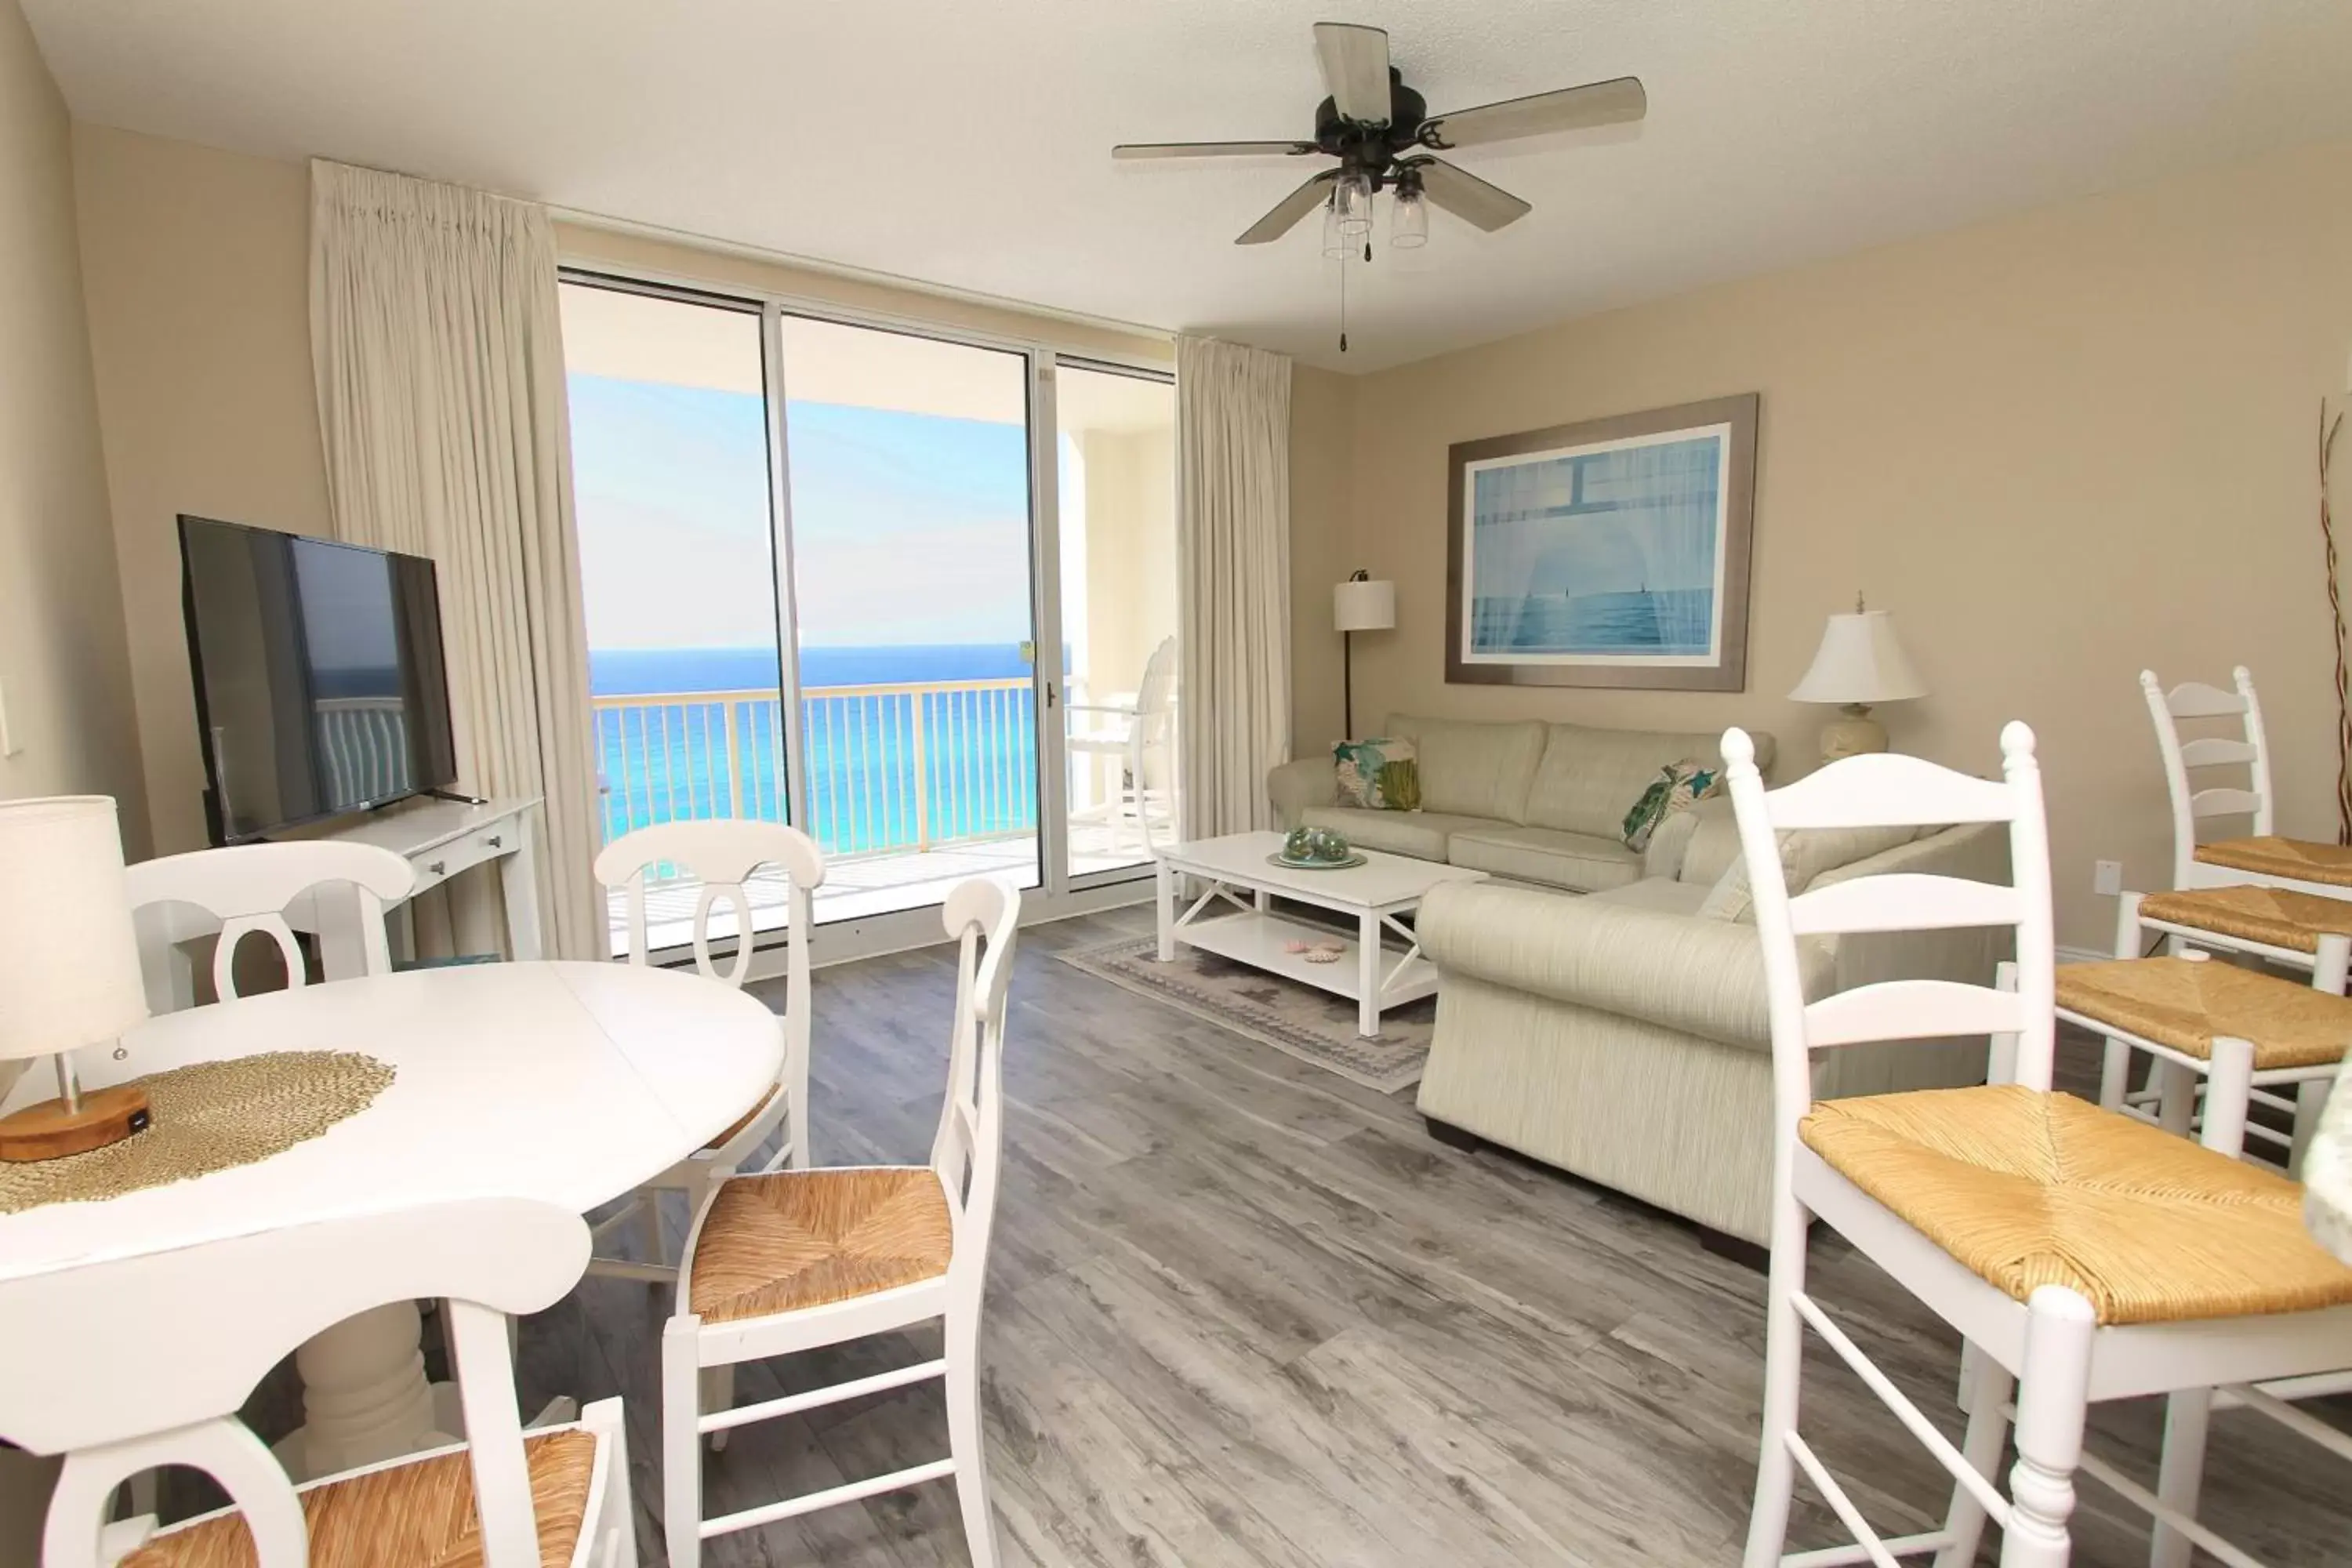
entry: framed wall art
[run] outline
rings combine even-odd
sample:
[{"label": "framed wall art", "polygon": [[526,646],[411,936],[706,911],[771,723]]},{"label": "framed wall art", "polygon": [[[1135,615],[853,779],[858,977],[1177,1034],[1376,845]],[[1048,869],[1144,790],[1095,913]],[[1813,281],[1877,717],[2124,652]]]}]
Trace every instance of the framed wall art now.
[{"label": "framed wall art", "polygon": [[1450,447],[1448,682],[1719,690],[1743,690],[1759,395],[1749,394],[1454,445]]}]

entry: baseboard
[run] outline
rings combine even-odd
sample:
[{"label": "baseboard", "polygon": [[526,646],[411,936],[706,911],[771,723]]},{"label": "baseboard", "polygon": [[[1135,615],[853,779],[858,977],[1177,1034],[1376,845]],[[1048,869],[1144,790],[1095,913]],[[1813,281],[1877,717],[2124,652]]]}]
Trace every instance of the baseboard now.
[{"label": "baseboard", "polygon": [[2059,945],[2055,949],[2055,961],[2060,963],[2096,963],[2112,961],[2114,954],[2106,951]]}]

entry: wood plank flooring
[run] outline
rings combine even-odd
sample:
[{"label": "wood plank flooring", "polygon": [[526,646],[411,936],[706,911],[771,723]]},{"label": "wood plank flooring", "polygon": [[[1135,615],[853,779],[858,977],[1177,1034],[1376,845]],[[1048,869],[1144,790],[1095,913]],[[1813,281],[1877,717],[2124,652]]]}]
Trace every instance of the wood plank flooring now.
[{"label": "wood plank flooring", "polygon": [[[1412,1108],[1081,973],[1052,952],[1146,928],[1147,914],[1129,910],[1024,931],[1009,1024],[1007,1164],[982,1340],[991,1477],[1007,1565],[1583,1565],[1718,1568],[1737,1562],[1750,1490],[1761,1374],[1761,1276],[1701,1250],[1691,1229],[1630,1201],[1496,1152],[1462,1153],[1432,1142]],[[952,972],[944,948],[821,971],[812,1077],[816,1158],[829,1163],[926,1158],[940,1094]],[[592,1279],[522,1328],[525,1407],[556,1393],[625,1395],[644,1562],[660,1563],[657,1342],[667,1291]],[[2217,1415],[2206,1518],[2279,1568],[2352,1563],[2352,1470],[2242,1412]],[[740,1430],[706,1468],[708,1508],[722,1511],[943,1455],[943,1408],[930,1387]],[[928,1565],[967,1562],[950,1486],[940,1484],[712,1543],[715,1564]],[[1944,1505],[1940,1471],[1825,1351],[1806,1370],[1806,1429],[1883,1531],[1927,1528]],[[1890,1371],[1958,1436],[1951,1336],[1832,1237],[1817,1242],[1813,1286]],[[936,1353],[909,1339],[742,1370],[737,1399],[761,1399]],[[2145,1563],[2144,1523],[2086,1482],[2074,1560],[2085,1568]],[[2098,1412],[2095,1443],[2151,1484],[2160,1408],[2143,1403]],[[1801,1501],[1794,1546],[1841,1541],[1823,1508]]]}]

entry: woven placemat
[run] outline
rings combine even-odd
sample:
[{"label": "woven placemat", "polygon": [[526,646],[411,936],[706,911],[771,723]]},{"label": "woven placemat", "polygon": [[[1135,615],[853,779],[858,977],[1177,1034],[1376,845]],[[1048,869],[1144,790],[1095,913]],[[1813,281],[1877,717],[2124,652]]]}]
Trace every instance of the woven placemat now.
[{"label": "woven placemat", "polygon": [[194,1064],[133,1080],[149,1094],[152,1122],[147,1130],[107,1147],[54,1160],[24,1163],[0,1163],[0,1215],[58,1203],[99,1201],[258,1162],[321,1134],[369,1105],[395,1079],[394,1068],[359,1052],[275,1052]]}]

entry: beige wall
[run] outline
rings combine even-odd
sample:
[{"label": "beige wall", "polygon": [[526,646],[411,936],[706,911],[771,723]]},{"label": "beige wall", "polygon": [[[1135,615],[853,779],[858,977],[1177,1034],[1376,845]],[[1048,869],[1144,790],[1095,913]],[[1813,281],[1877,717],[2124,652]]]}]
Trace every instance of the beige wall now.
[{"label": "beige wall", "polygon": [[[2091,896],[2092,860],[2122,859],[2129,887],[2160,886],[2169,868],[2164,793],[2136,672],[2223,680],[2237,661],[2256,672],[2276,755],[2282,831],[2333,839],[2332,651],[2315,515],[2315,427],[2322,396],[2342,397],[2352,336],[2352,144],[2315,147],[1604,315],[1362,378],[1344,416],[1307,374],[1294,408],[1294,543],[1298,743],[1319,746],[1338,729],[1328,584],[1359,563],[1398,583],[1400,629],[1359,639],[1359,728],[1394,710],[1696,730],[1738,722],[1779,731],[1792,760],[1810,757],[1826,711],[1788,702],[1829,615],[1862,591],[1891,613],[1934,695],[1884,711],[1896,747],[1979,771],[1997,765],[1997,728],[2012,716],[2035,726],[2048,777],[2062,942],[2101,948],[2111,940],[2112,900]],[[1751,390],[1762,394],[1748,691],[1699,694],[1452,687],[1444,682],[1446,461],[1449,443]]]},{"label": "beige wall", "polygon": [[1090,689],[1097,694],[1136,691],[1152,649],[1179,630],[1172,430],[1087,431],[1079,438],[1085,478],[1087,663]]},{"label": "beige wall", "polygon": [[[180,606],[175,516],[184,511],[313,534],[331,531],[308,341],[308,173],[303,167],[81,123],[73,128],[73,170],[114,527],[155,845],[163,852],[203,844],[202,772]],[[767,289],[801,299],[1147,363],[1172,358],[1167,342],[642,237],[558,226],[566,260],[725,287]],[[58,110],[55,133],[62,155],[64,120]]]},{"label": "beige wall", "polygon": [[147,823],[108,500],[77,236],[69,120],[16,0],[0,0],[0,684],[16,754],[0,758],[0,796],[102,792],[118,797],[125,840],[134,857],[145,852]]},{"label": "beige wall", "polygon": [[184,512],[316,535],[331,531],[308,342],[308,176],[299,165],[250,158],[83,123],[73,133],[84,267],[139,722],[157,850],[168,853],[204,846],[203,777],[181,606],[175,516]]}]

